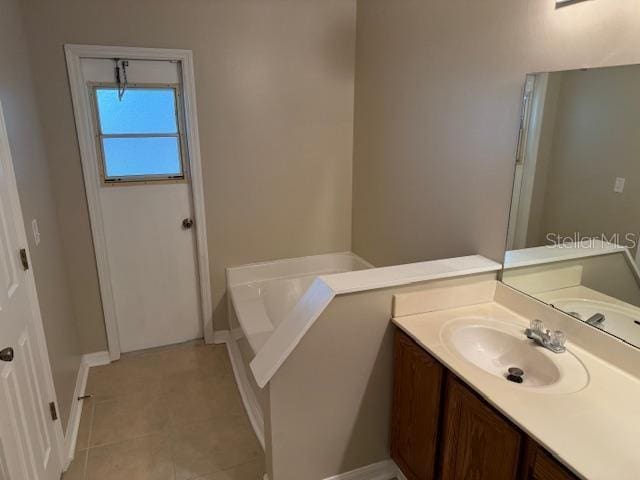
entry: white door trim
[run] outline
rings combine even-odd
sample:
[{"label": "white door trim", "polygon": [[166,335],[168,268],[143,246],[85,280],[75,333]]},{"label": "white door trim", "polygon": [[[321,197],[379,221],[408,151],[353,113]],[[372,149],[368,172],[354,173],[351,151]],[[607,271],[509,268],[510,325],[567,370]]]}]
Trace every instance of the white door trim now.
[{"label": "white door trim", "polygon": [[[16,229],[19,242],[27,251],[30,268],[24,272],[25,283],[32,315],[36,337],[36,346],[44,369],[45,391],[43,396],[54,402],[59,409],[58,399],[55,388],[41,312],[35,283],[33,265],[29,251],[23,215],[17,187],[16,179],[2,105],[0,102],[0,158],[7,176],[6,180],[8,184],[11,204],[6,207],[11,209],[12,216],[16,219],[18,224]],[[55,438],[53,441],[55,452],[59,459],[61,465],[65,466],[64,443],[64,436],[61,421],[55,421],[53,426]]]},{"label": "white door trim", "polygon": [[191,190],[196,228],[196,245],[200,292],[201,312],[205,341],[212,344],[214,333],[213,329],[211,289],[209,271],[209,266],[200,147],[197,117],[195,83],[192,51],[186,50],[66,44],[65,51],[77,132],[97,265],[109,351],[112,360],[117,360],[120,356],[120,346],[113,293],[107,255],[105,234],[99,194],[99,182],[98,161],[93,136],[90,101],[81,70],[81,58],[116,58],[158,60],[168,60],[180,62],[181,68],[188,152],[188,161],[191,178]]}]

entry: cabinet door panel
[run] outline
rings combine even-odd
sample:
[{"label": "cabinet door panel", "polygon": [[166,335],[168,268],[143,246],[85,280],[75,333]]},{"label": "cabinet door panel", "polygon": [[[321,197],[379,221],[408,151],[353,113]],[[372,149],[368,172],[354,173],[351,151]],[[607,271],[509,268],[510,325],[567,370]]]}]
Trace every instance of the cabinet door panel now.
[{"label": "cabinet door panel", "polygon": [[443,439],[442,480],[512,480],[516,479],[521,445],[521,433],[503,418],[453,375],[448,374],[447,383]]},{"label": "cabinet door panel", "polygon": [[409,480],[430,480],[435,478],[436,449],[438,438],[438,428],[440,413],[440,400],[444,369],[441,364],[428,354],[409,337],[398,329],[395,336],[394,355],[394,389],[391,442],[391,455]]},{"label": "cabinet door panel", "polygon": [[526,459],[523,470],[522,480],[577,480],[577,478],[555,459],[551,457],[548,453],[533,440],[529,439],[527,447]]}]

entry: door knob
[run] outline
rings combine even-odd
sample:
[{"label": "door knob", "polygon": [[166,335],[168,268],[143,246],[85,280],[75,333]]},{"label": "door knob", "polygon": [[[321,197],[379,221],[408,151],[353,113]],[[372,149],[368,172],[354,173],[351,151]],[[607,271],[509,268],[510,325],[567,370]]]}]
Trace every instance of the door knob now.
[{"label": "door knob", "polygon": [[13,348],[9,347],[0,350],[0,360],[5,362],[9,362],[13,361],[14,357],[14,352]]},{"label": "door knob", "polygon": [[182,222],[182,226],[184,229],[188,229],[192,228],[194,222],[193,221],[191,218],[184,218]]}]

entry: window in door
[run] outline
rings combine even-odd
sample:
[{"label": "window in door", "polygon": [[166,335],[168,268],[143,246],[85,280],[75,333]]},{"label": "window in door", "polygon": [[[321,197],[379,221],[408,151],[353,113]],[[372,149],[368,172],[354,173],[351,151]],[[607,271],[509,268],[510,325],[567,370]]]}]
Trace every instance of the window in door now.
[{"label": "window in door", "polygon": [[159,86],[129,85],[122,96],[116,85],[94,85],[93,90],[98,146],[103,181],[106,183],[184,180],[184,154],[182,124],[179,105],[179,92],[176,86]]}]

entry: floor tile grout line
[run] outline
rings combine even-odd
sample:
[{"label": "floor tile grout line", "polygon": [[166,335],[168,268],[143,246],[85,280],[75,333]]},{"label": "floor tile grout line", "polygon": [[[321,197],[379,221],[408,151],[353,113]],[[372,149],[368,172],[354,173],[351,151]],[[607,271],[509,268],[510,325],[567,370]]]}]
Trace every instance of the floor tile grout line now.
[{"label": "floor tile grout line", "polygon": [[88,472],[87,473],[88,467],[89,448],[87,448],[85,452],[84,459],[84,464],[82,470],[82,477],[81,475],[82,480],[86,480]]},{"label": "floor tile grout line", "polygon": [[198,480],[206,476],[213,474],[222,473],[253,463],[259,462],[259,458],[257,456],[256,458],[238,463],[223,469],[218,468],[214,470],[199,473],[186,479],[187,480]]},{"label": "floor tile grout line", "polygon": [[169,437],[169,432],[163,429],[161,430],[157,430],[130,437],[124,438],[118,440],[90,446],[88,449],[96,449],[106,447],[108,447],[122,443],[127,442],[154,435],[164,436]]},{"label": "floor tile grout line", "polygon": [[[106,442],[94,445],[91,444],[93,428],[95,417],[96,404],[94,401],[92,415],[92,420],[88,442],[88,448],[95,448],[110,445],[152,434],[160,434],[168,430],[172,433],[173,429],[185,426],[189,426],[197,424],[232,418],[246,417],[246,414],[242,408],[237,412],[233,413],[219,414],[215,414],[195,419],[183,421],[176,421],[169,412],[167,416],[167,423],[164,428],[143,433],[134,436]],[[108,403],[106,402],[100,402],[100,404]],[[109,402],[114,401],[118,401],[116,400],[109,400]]]},{"label": "floor tile grout line", "polygon": [[216,415],[207,418],[173,424],[169,421],[167,425],[162,429],[150,431],[137,435],[94,445],[91,444],[91,433],[93,429],[93,424],[91,427],[87,446],[86,450],[106,447],[125,442],[130,441],[149,436],[154,435],[166,436],[171,438],[175,432],[174,430],[178,428],[192,426],[198,424],[207,423],[216,420],[235,418],[243,418],[247,415],[243,413],[234,413],[236,414],[224,415]]},{"label": "floor tile grout line", "polygon": [[174,452],[174,444],[172,436],[168,433],[168,439],[171,458],[172,467],[173,473],[173,480],[177,480],[177,476],[175,459]]}]

